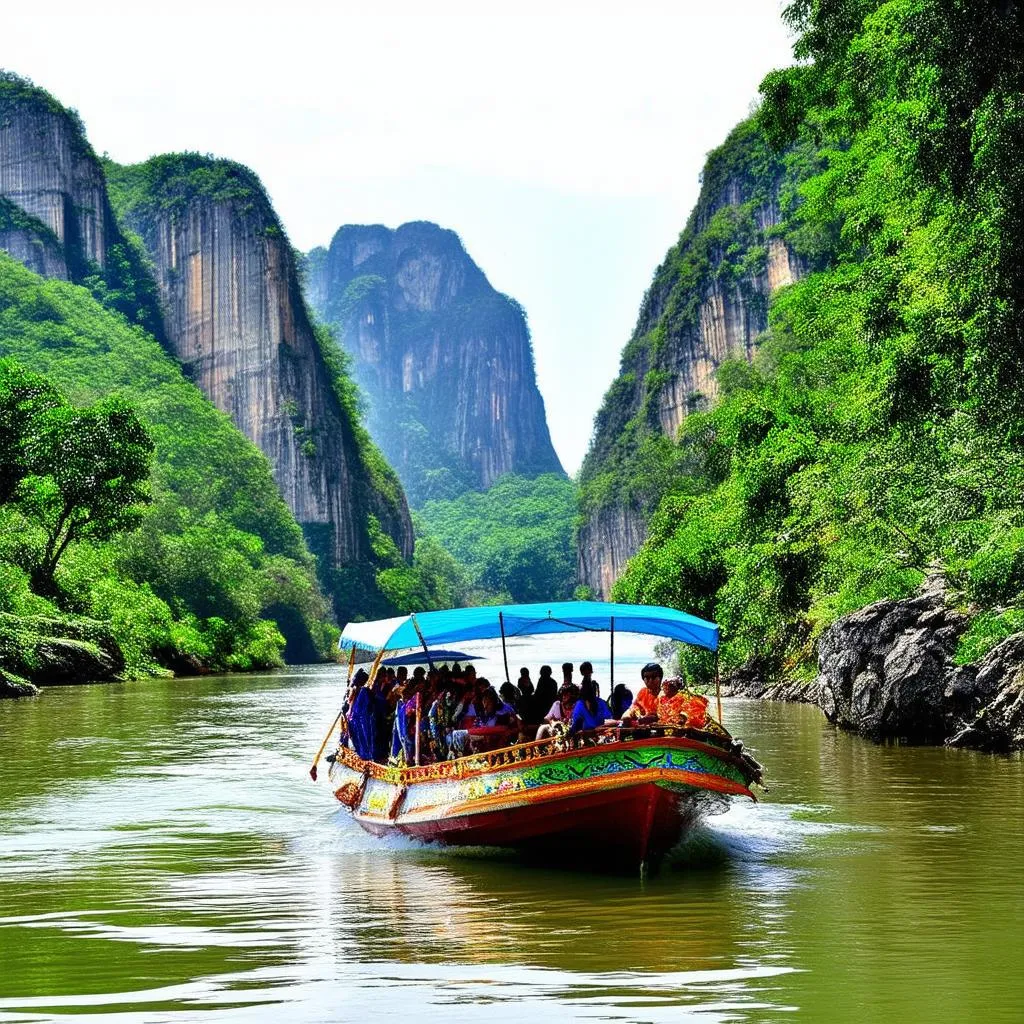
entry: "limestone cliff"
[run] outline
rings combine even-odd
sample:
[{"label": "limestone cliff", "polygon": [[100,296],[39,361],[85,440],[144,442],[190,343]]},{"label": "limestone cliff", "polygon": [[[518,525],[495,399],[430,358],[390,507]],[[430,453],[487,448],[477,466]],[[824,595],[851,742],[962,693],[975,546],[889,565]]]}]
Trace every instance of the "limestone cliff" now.
[{"label": "limestone cliff", "polygon": [[515,301],[495,290],[465,250],[456,234],[431,223],[416,221],[392,230],[382,226],[343,226],[335,235],[328,250],[316,249],[306,259],[306,295],[316,312],[335,328],[342,346],[351,357],[353,374],[368,395],[367,422],[372,435],[399,474],[414,504],[430,498],[455,495],[469,488],[485,488],[504,473],[536,474],[562,471],[549,436],[543,401],[538,391],[526,315]]},{"label": "limestone cliff", "polygon": [[310,322],[301,293],[292,249],[259,181],[251,171],[232,162],[187,154],[157,157],[130,168],[108,167],[113,193],[122,220],[141,237],[155,267],[168,343],[204,393],[269,457],[279,489],[307,535],[310,545],[330,566],[328,578],[340,615],[356,610],[353,588],[362,586],[350,570],[373,561],[368,518],[374,515],[405,557],[412,556],[413,536],[408,509],[398,481],[373,447],[360,424],[349,382]]},{"label": "limestone cliff", "polygon": [[121,230],[109,202],[104,168],[88,142],[80,118],[45,91],[13,73],[0,70],[0,247],[40,275],[87,285],[99,299],[164,341],[155,284],[135,241]]},{"label": "limestone cliff", "polygon": [[707,407],[717,394],[716,370],[727,360],[752,360],[760,334],[766,329],[769,296],[777,289],[798,279],[805,269],[784,235],[780,198],[788,183],[784,159],[771,154],[751,124],[745,122],[707,159],[699,201],[677,243],[668,252],[642,302],[637,325],[621,359],[620,374],[607,393],[595,423],[594,435],[581,471],[581,521],[578,531],[578,564],[580,580],[597,597],[608,598],[612,585],[646,538],[647,518],[665,491],[664,452],[671,447],[687,414]]},{"label": "limestone cliff", "polygon": [[67,280],[69,276],[64,249],[54,233],[41,222],[27,214],[13,202],[0,196],[0,248],[43,277]]},{"label": "limestone cliff", "polygon": [[[7,72],[0,72],[0,195],[43,225],[77,270],[91,264],[102,270],[107,263],[108,249],[119,237],[107,197],[103,169],[85,138],[84,130],[76,115],[21,78]],[[68,266],[60,276],[68,277]]]}]

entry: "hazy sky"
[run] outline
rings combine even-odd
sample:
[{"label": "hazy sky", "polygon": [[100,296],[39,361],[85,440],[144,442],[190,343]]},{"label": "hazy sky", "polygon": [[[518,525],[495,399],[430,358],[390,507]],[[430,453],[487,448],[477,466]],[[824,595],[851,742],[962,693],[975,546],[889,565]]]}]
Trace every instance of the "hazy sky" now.
[{"label": "hazy sky", "polygon": [[553,440],[566,468],[574,473],[587,447],[595,411],[613,378],[651,274],[681,229],[695,199],[703,158],[748,111],[764,73],[791,60],[778,0],[677,0],[673,3],[534,2],[416,3],[300,0],[287,3],[50,1],[4,12],[0,65],[28,76],[81,113],[94,148],[123,163],[186,148],[232,158],[251,166],[263,179],[294,245],[304,249],[327,243],[340,224],[432,220],[457,231],[494,286],[518,299],[527,310]]}]

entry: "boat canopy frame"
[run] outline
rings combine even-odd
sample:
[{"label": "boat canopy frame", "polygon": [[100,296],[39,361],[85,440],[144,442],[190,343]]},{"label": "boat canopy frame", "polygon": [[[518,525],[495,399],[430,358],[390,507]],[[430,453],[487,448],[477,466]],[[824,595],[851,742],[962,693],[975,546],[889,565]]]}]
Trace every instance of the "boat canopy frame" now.
[{"label": "boat canopy frame", "polygon": [[[339,648],[348,653],[348,677],[350,681],[359,652],[374,657],[369,675],[372,679],[386,654],[421,649],[433,669],[433,649],[475,640],[501,639],[506,683],[509,679],[507,638],[565,633],[606,632],[610,634],[610,685],[614,687],[614,640],[616,631],[658,636],[706,649],[714,654],[715,690],[719,724],[722,719],[718,650],[719,625],[684,612],[662,606],[634,605],[609,602],[569,601],[544,603],[492,605],[407,614],[387,619],[346,624],[339,640]],[[311,779],[317,780],[317,764],[343,712],[339,711],[310,768]],[[415,765],[419,765],[420,705],[417,696]]]},{"label": "boat canopy frame", "polygon": [[372,622],[353,622],[346,626],[339,641],[341,650],[359,649],[372,653],[440,647],[469,641],[576,632],[630,632],[663,637],[718,652],[719,628],[716,624],[681,611],[665,607],[589,601],[567,601],[546,603],[494,605],[415,613]]}]

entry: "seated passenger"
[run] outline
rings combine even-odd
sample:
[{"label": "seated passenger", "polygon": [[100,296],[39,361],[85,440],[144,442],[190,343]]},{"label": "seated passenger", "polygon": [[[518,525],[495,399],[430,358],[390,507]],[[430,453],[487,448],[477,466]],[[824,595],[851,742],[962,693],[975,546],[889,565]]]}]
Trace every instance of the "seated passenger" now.
[{"label": "seated passenger", "polygon": [[563,722],[567,728],[571,723],[574,709],[578,699],[580,691],[573,683],[564,684],[559,691],[558,698],[548,711],[544,722],[537,731],[537,740],[553,737],[554,733],[553,725],[557,722]]},{"label": "seated passenger", "polygon": [[633,703],[623,716],[623,722],[642,724],[649,724],[655,721],[657,717],[657,702],[661,689],[663,677],[663,670],[660,664],[654,663],[649,663],[640,670],[644,686],[638,693]]},{"label": "seated passenger", "polygon": [[661,692],[657,704],[657,720],[659,725],[674,728],[685,728],[688,724],[688,709],[687,694],[680,689],[680,681],[677,677],[663,680]]},{"label": "seated passenger", "polygon": [[621,718],[631,706],[633,702],[633,694],[624,684],[620,683],[615,685],[609,700],[609,706],[612,712],[613,718]]},{"label": "seated passenger", "polygon": [[538,725],[544,721],[552,706],[558,700],[558,688],[550,666],[546,665],[541,667],[534,694],[530,701],[531,711],[528,721],[533,725]]},{"label": "seated passenger", "polygon": [[350,706],[347,714],[348,732],[350,745],[357,755],[364,760],[373,760],[376,730],[375,705],[370,688],[366,683],[368,676],[361,669],[353,682],[354,696],[350,701]]},{"label": "seated passenger", "polygon": [[503,702],[518,711],[519,696],[519,692],[515,686],[510,682],[504,682],[501,686],[498,692],[500,697]]},{"label": "seated passenger", "polygon": [[580,697],[573,709],[570,727],[570,734],[576,734],[583,731],[590,731],[596,729],[612,719],[611,712],[606,702],[597,695],[596,685],[593,679],[585,677],[580,688]]},{"label": "seated passenger", "polygon": [[524,667],[520,672],[520,676],[517,683],[516,704],[518,714],[525,724],[536,726],[539,722],[541,716],[537,716],[534,698],[535,694],[535,688],[529,673],[529,669]]},{"label": "seated passenger", "polygon": [[593,678],[593,667],[591,663],[587,661],[580,664],[581,680],[579,684],[581,688],[588,680],[594,683],[596,693],[600,696],[600,690],[599,685]]},{"label": "seated passenger", "polygon": [[519,722],[515,709],[509,704],[500,700],[498,695],[492,687],[488,686],[481,695],[479,708],[477,710],[474,727],[483,728],[505,727],[518,729]]}]

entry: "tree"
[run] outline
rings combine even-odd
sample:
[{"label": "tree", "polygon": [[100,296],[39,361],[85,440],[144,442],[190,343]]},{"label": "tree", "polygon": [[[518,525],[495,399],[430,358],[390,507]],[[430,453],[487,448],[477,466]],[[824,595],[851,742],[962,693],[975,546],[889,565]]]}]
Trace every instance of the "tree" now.
[{"label": "tree", "polygon": [[0,359],[0,505],[9,503],[14,497],[22,481],[33,472],[30,456],[33,437],[39,434],[43,414],[67,404],[59,392],[42,376],[29,372],[12,359]]},{"label": "tree", "polygon": [[89,407],[79,409],[64,405],[53,407],[39,417],[39,431],[30,441],[28,457],[33,473],[21,482],[22,507],[44,529],[45,546],[32,572],[33,589],[44,596],[58,598],[61,593],[54,578],[61,558],[71,543],[81,539],[108,540],[118,533],[136,527],[141,520],[142,506],[151,501],[148,483],[154,448],[153,441],[130,405],[117,397],[102,400]]}]

